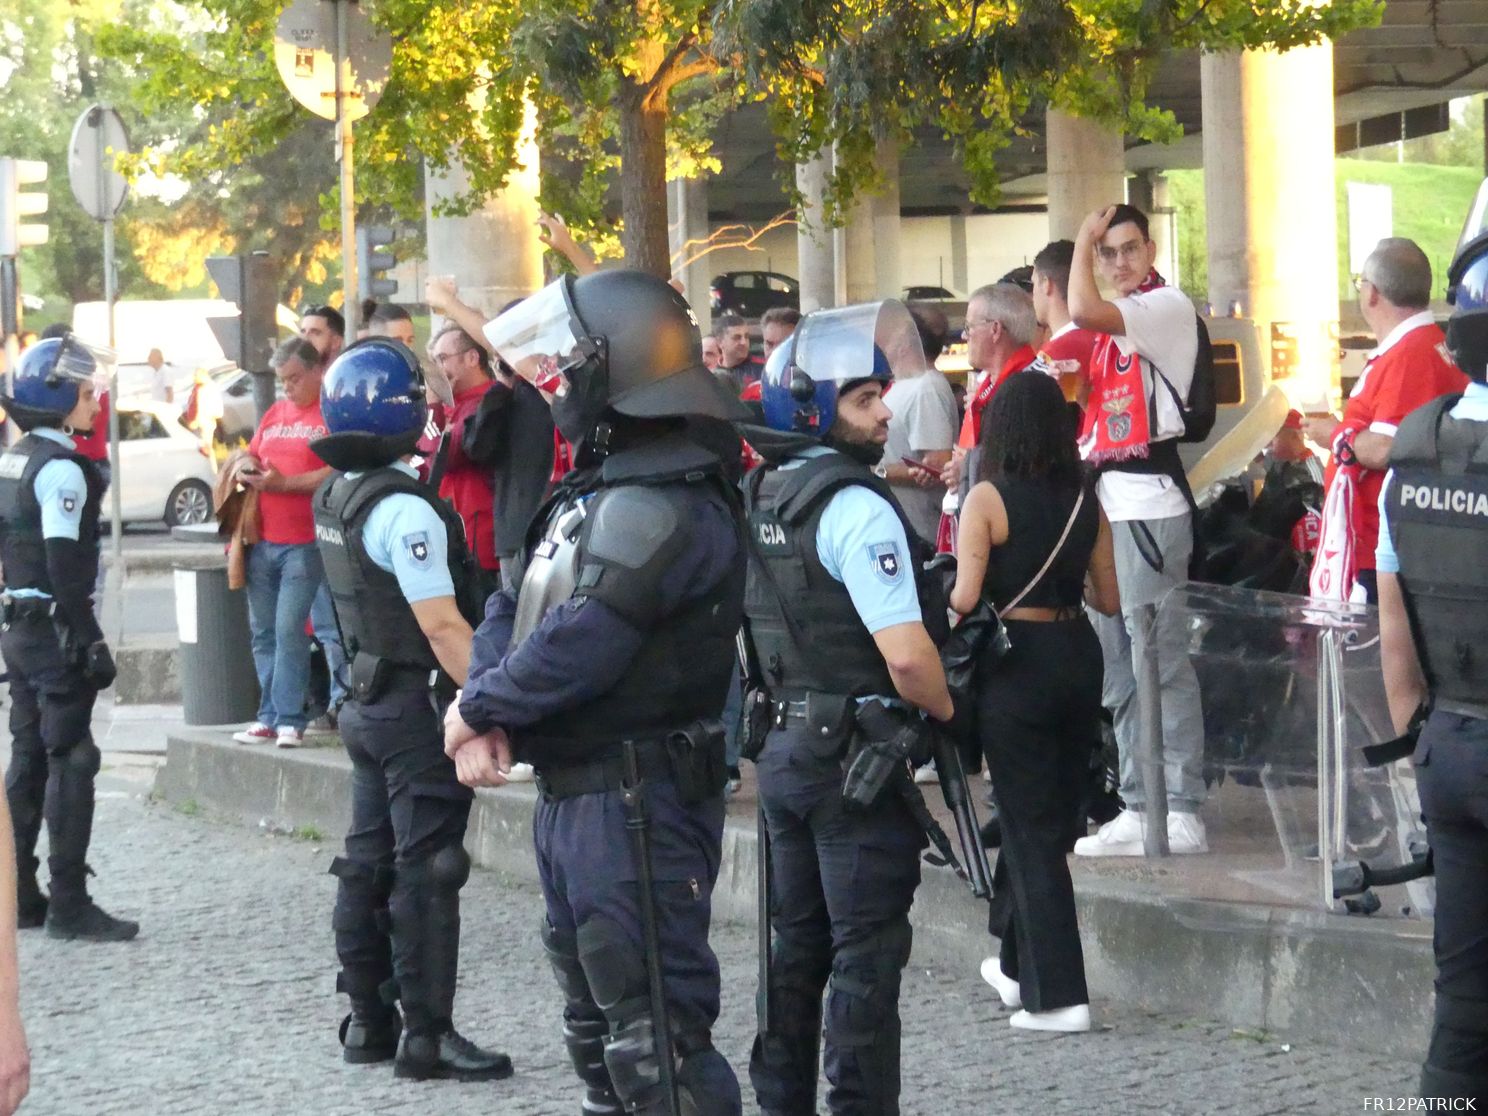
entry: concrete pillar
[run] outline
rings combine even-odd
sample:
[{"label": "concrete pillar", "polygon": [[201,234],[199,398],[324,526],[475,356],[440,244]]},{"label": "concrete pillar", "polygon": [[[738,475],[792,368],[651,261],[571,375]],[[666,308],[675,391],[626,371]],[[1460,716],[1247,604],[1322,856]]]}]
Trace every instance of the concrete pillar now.
[{"label": "concrete pillar", "polygon": [[847,304],[871,301],[876,298],[878,288],[874,217],[871,198],[861,198],[853,203],[843,227],[840,231],[839,244],[842,295],[841,302]]},{"label": "concrete pillar", "polygon": [[462,164],[453,159],[447,171],[425,170],[427,245],[430,275],[454,275],[462,301],[492,316],[509,301],[529,295],[543,286],[542,246],[537,237],[539,166],[531,108],[519,147],[520,168],[512,173],[505,189],[466,216],[435,216],[436,203],[467,191],[469,179]]},{"label": "concrete pillar", "polygon": [[709,297],[710,265],[707,255],[693,259],[706,249],[711,230],[708,214],[708,186],[705,178],[667,180],[667,197],[669,241],[673,277],[681,282],[684,296],[692,307],[703,329],[707,330],[710,324]]},{"label": "concrete pillar", "polygon": [[967,231],[967,219],[965,214],[956,214],[950,217],[951,258],[950,288],[962,296],[969,294],[969,273]]},{"label": "concrete pillar", "polygon": [[1048,209],[1050,240],[1074,239],[1085,216],[1093,210],[1125,200],[1125,158],[1122,134],[1103,123],[1069,115],[1052,108],[1046,114]]},{"label": "concrete pillar", "polygon": [[796,166],[797,188],[803,197],[797,220],[798,277],[800,285],[800,311],[804,313],[837,305],[835,232],[825,225],[821,204],[832,165],[832,153],[828,147],[811,161]]},{"label": "concrete pillar", "polygon": [[1144,170],[1133,175],[1127,182],[1129,203],[1149,215],[1151,237],[1157,247],[1155,266],[1171,285],[1181,284],[1177,239],[1176,212],[1169,202],[1168,180],[1159,170]]},{"label": "concrete pillar", "polygon": [[1295,349],[1294,370],[1281,382],[1295,406],[1308,411],[1328,403],[1338,380],[1336,330],[1339,308],[1334,165],[1333,49],[1328,42],[1279,54],[1263,50],[1201,56],[1202,130],[1207,222],[1209,300],[1216,314],[1233,314],[1255,321],[1263,360],[1270,360],[1273,339],[1284,341],[1281,350]]},{"label": "concrete pillar", "polygon": [[901,291],[901,203],[899,147],[896,140],[886,139],[878,143],[878,163],[884,177],[884,188],[870,199],[869,206],[873,225],[875,285],[874,298],[899,298]]}]

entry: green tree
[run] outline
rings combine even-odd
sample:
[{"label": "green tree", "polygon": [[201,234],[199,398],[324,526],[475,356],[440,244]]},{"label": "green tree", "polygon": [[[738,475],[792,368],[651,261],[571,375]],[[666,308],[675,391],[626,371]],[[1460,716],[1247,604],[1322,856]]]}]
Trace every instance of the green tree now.
[{"label": "green tree", "polygon": [[[360,191],[411,216],[419,211],[422,166],[443,167],[457,157],[469,174],[470,192],[452,204],[466,207],[500,189],[513,166],[528,105],[534,109],[544,161],[544,200],[582,230],[603,227],[608,185],[618,183],[621,246],[629,265],[668,272],[664,183],[669,168],[684,175],[711,166],[711,125],[731,104],[765,99],[786,164],[832,145],[839,156],[828,205],[833,212],[878,180],[873,151],[883,136],[909,143],[919,129],[934,128],[957,140],[981,201],[996,193],[996,156],[1029,112],[1048,102],[1113,120],[1147,139],[1172,139],[1176,124],[1144,102],[1147,77],[1156,59],[1171,46],[1294,46],[1378,19],[1378,0],[1339,0],[1319,6],[1259,0],[1031,0],[1017,5],[969,0],[474,0],[452,5],[433,0],[380,0],[372,14],[396,41],[391,79],[380,106],[357,127]],[[193,121],[152,154],[155,165],[194,180],[270,151],[296,123],[298,111],[280,87],[268,52],[278,0],[189,0],[185,24],[122,18],[99,37],[106,51],[127,66],[137,101],[148,115]]]}]

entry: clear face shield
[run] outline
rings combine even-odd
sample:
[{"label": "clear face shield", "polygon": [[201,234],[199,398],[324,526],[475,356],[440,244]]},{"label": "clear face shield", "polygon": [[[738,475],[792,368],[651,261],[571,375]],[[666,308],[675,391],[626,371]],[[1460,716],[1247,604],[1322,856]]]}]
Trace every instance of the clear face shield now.
[{"label": "clear face shield", "polygon": [[[1449,301],[1456,302],[1459,287],[1471,266],[1478,260],[1488,254],[1488,177],[1481,183],[1470,207],[1449,268],[1447,281]],[[1469,296],[1480,296],[1480,290],[1471,290]],[[1468,284],[1475,287],[1480,284]]]},{"label": "clear face shield", "polygon": [[87,383],[92,385],[96,394],[108,389],[116,369],[117,359],[113,350],[105,346],[89,343],[70,333],[64,336],[56,361],[48,375],[49,382],[73,381],[80,384]]},{"label": "clear face shield", "polygon": [[596,346],[589,338],[576,333],[576,320],[569,293],[570,277],[564,276],[486,324],[486,337],[502,360],[551,402],[565,397],[573,386],[572,375],[596,354]]},{"label": "clear face shield", "polygon": [[794,362],[816,382],[832,381],[838,384],[871,376],[905,378],[923,373],[927,365],[916,324],[903,303],[893,299],[813,312],[798,327]]}]

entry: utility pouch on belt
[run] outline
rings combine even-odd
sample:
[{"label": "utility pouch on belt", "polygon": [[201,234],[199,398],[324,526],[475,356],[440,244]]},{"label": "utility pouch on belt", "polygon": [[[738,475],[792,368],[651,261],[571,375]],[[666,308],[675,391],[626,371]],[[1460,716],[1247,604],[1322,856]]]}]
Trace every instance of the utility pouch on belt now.
[{"label": "utility pouch on belt", "polygon": [[350,674],[352,698],[361,704],[375,702],[383,693],[386,688],[392,667],[388,660],[359,651],[353,659]]},{"label": "utility pouch on belt", "polygon": [[774,704],[767,692],[759,688],[751,688],[745,692],[743,714],[743,736],[740,747],[740,755],[753,763],[763,749],[767,734],[774,723]]},{"label": "utility pouch on belt", "polygon": [[673,767],[673,776],[679,800],[683,805],[692,805],[721,793],[727,777],[725,761],[725,735],[721,722],[710,719],[695,722],[683,729],[671,733],[666,737],[665,745]]},{"label": "utility pouch on belt", "polygon": [[807,693],[805,701],[805,718],[807,730],[807,745],[818,757],[842,759],[852,733],[856,703],[850,695],[832,694],[812,691]]}]

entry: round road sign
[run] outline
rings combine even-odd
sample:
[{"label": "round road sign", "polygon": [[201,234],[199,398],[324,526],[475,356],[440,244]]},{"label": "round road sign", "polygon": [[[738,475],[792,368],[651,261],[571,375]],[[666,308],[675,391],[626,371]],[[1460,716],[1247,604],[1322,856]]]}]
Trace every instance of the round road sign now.
[{"label": "round road sign", "polygon": [[353,120],[362,118],[376,104],[389,77],[392,49],[391,38],[373,26],[362,7],[353,0],[294,0],[282,13],[277,24],[274,51],[276,67],[289,92],[301,104],[323,118],[336,120],[336,86],[337,8],[347,22],[346,35],[348,62],[345,72],[348,117]]},{"label": "round road sign", "polygon": [[114,157],[129,150],[128,139],[122,119],[114,109],[94,104],[84,111],[76,121],[69,143],[68,166],[71,188],[79,204],[90,217],[100,221],[112,219],[122,206],[128,191],[128,181],[114,167]]}]

